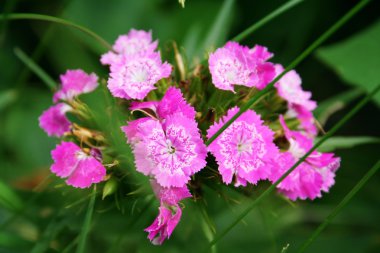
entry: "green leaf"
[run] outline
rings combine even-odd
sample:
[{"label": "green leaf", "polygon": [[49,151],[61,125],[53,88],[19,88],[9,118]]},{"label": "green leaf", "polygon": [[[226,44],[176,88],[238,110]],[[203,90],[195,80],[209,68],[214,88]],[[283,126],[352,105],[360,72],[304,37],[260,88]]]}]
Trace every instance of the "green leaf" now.
[{"label": "green leaf", "polygon": [[91,222],[95,204],[96,194],[96,185],[94,185],[92,194],[87,210],[84,222],[80,236],[76,253],[84,253],[85,251],[86,241],[88,233],[90,230]]},{"label": "green leaf", "polygon": [[56,89],[57,85],[55,81],[40,67],[29,57],[20,49],[19,48],[15,48],[14,51],[17,57],[32,71],[52,90]]},{"label": "green leaf", "polygon": [[234,4],[234,0],[225,0],[213,24],[208,32],[208,34],[204,41],[202,49],[207,50],[216,46],[220,45],[225,39],[227,35],[229,29],[228,28],[231,22],[230,22],[232,18],[232,11]]},{"label": "green leaf", "polygon": [[21,198],[7,185],[4,182],[0,181],[0,205],[7,209],[8,209],[12,211],[17,212],[23,208],[23,206]]},{"label": "green leaf", "polygon": [[353,136],[355,137],[349,136],[350,137],[342,136],[335,136],[337,137],[332,137],[326,141],[325,142],[318,150],[322,152],[329,152],[333,151],[337,149],[343,149],[352,148],[358,145],[368,144],[375,143],[380,143],[380,138],[372,136]]},{"label": "green leaf", "polygon": [[[357,34],[346,40],[333,45],[322,48],[317,52],[317,56],[337,73],[343,81],[353,86],[362,88],[369,92],[378,84],[380,83],[380,72],[377,67],[380,66],[380,20],[365,30]],[[380,94],[378,94],[373,98],[380,107]]]},{"label": "green leaf", "polygon": [[321,102],[318,106],[313,113],[318,120],[321,125],[325,125],[325,124],[330,116],[336,112],[342,109],[343,109],[350,103],[357,98],[361,96],[364,92],[364,90],[359,88],[354,88],[352,89],[347,91],[340,94],[336,95]]},{"label": "green leaf", "polygon": [[18,94],[17,94],[16,90],[5,90],[0,93],[0,111],[5,108],[17,99]]}]

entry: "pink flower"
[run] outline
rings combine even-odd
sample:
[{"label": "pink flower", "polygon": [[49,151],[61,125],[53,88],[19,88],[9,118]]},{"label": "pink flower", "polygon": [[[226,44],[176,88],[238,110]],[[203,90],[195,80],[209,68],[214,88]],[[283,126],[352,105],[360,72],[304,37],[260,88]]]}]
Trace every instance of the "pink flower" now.
[{"label": "pink flower", "polygon": [[120,59],[122,55],[130,56],[143,53],[151,53],[155,51],[158,45],[158,41],[152,41],[152,35],[151,31],[147,32],[142,30],[131,29],[129,33],[125,35],[120,35],[113,46],[115,53],[111,51],[106,53],[107,54],[102,55],[101,60],[102,65],[111,65],[115,63]]},{"label": "pink flower", "polygon": [[151,184],[154,191],[158,199],[160,200],[159,215],[149,227],[144,230],[149,233],[148,237],[154,245],[161,245],[165,239],[168,239],[177,225],[182,215],[182,211],[178,203],[181,200],[192,196],[186,186],[180,187],[171,187],[169,188],[161,187],[155,180],[151,180]]},{"label": "pink flower", "polygon": [[148,109],[155,115],[150,115],[158,119],[164,119],[168,116],[175,113],[180,112],[185,116],[191,119],[195,119],[196,112],[193,107],[186,102],[182,94],[180,89],[172,87],[169,87],[161,101],[139,102],[132,102],[131,105],[130,110],[135,111],[133,110],[138,110],[142,111],[148,115],[150,113],[146,110]]},{"label": "pink flower", "polygon": [[65,132],[69,132],[70,130],[70,123],[66,116],[66,112],[70,110],[72,108],[70,106],[64,103],[58,103],[58,104],[51,106],[49,109],[45,110],[39,118],[39,124],[42,129],[50,136],[54,136],[59,137],[63,136]]},{"label": "pink flower", "polygon": [[229,42],[223,47],[218,49],[209,56],[209,66],[212,77],[212,81],[215,86],[220,89],[234,91],[233,85],[243,85],[249,87],[255,87],[259,89],[263,88],[272,80],[275,75],[274,65],[271,63],[265,61],[273,55],[268,52],[266,48],[261,46],[255,46],[254,48],[250,49],[235,42]]},{"label": "pink flower", "polygon": [[206,148],[201,138],[196,122],[188,118],[181,113],[177,113],[167,116],[164,123],[154,119],[146,118],[135,121],[129,122],[128,126],[125,126],[121,129],[125,132],[129,142],[132,146],[135,158],[136,169],[143,174],[153,176],[161,186],[168,187],[182,187],[190,180],[190,176],[202,169],[206,164],[205,160],[207,153]]},{"label": "pink flower", "polygon": [[54,94],[53,99],[55,103],[61,100],[71,101],[74,97],[84,93],[88,93],[96,89],[98,85],[98,78],[95,73],[87,74],[83,70],[77,69],[79,70],[69,70],[64,74],[60,76],[61,82],[61,88]]},{"label": "pink flower", "polygon": [[[273,132],[267,126],[263,125],[263,122],[253,110],[249,110],[244,113],[227,128],[209,147],[209,151],[214,155],[219,166],[219,171],[222,176],[223,181],[227,184],[231,183],[234,175],[236,180],[235,186],[244,185],[248,182],[254,184],[261,179],[267,179],[271,172],[271,160],[277,156],[278,150],[273,142]],[[222,117],[220,121],[211,126],[207,132],[208,139],[219,130],[223,124],[239,111],[239,108],[235,107],[228,111],[226,116]]]},{"label": "pink flower", "polygon": [[190,180],[190,176],[202,169],[206,164],[205,160],[207,153],[206,148],[200,135],[195,118],[195,111],[184,99],[179,89],[173,88],[169,88],[161,101],[136,103],[132,103],[132,110],[141,110],[151,117],[146,117],[128,122],[128,126],[123,126],[122,129],[126,135],[128,143],[132,145],[137,170],[146,175],[153,176],[162,187],[183,187]]},{"label": "pink flower", "polygon": [[[306,109],[310,111],[314,110],[317,106],[315,101],[311,100],[311,92],[303,91],[301,84],[302,82],[300,77],[295,70],[291,70],[280,79],[275,85],[276,89],[277,87],[278,94],[288,102],[290,106],[296,105],[301,106]],[[276,75],[278,75],[285,69],[279,64],[275,64]]]},{"label": "pink flower", "polygon": [[[317,135],[317,129],[314,123],[314,118],[312,112],[316,107],[317,105],[315,101],[311,100],[311,92],[303,91],[301,84],[301,79],[295,70],[291,70],[280,79],[275,85],[277,89],[279,96],[286,100],[288,103],[288,110],[287,115],[292,117],[296,117],[300,122],[300,128],[306,132],[312,135]],[[276,64],[275,67],[276,71],[276,75],[280,74],[284,69],[280,64]]]},{"label": "pink flower", "polygon": [[67,178],[66,182],[67,184],[77,188],[86,188],[91,186],[91,184],[96,183],[103,181],[106,174],[106,170],[102,163],[95,158],[91,155],[86,153],[78,146],[72,142],[61,142],[51,153],[54,163],[51,167],[51,171],[59,177],[63,178]]},{"label": "pink flower", "polygon": [[[334,157],[334,153],[322,153],[314,151],[298,167],[277,186],[280,192],[287,196],[290,199],[294,201],[298,198],[303,199],[307,199],[308,198],[312,200],[318,197],[321,197],[322,191],[328,192],[330,187],[334,184],[335,171],[340,167],[340,158]],[[275,159],[270,180],[274,182],[277,180],[289,169],[307,152],[313,147],[313,140],[301,133],[296,131],[292,131],[288,129],[282,117],[279,118],[285,132],[285,136],[289,142],[290,146],[288,151],[279,154],[277,158]]]},{"label": "pink flower", "polygon": [[123,55],[119,61],[111,65],[111,70],[110,77],[108,81],[108,87],[113,96],[128,99],[144,99],[149,92],[155,89],[154,84],[163,78],[166,78],[170,76],[172,70],[171,65],[166,62],[162,64],[160,53],[154,52],[141,54],[127,57]]}]

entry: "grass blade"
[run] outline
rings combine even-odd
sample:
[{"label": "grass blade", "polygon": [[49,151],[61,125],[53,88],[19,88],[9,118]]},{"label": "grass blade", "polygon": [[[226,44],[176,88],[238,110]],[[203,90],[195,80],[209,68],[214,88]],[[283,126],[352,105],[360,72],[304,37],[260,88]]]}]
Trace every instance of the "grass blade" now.
[{"label": "grass blade", "polygon": [[29,57],[20,49],[16,47],[15,49],[14,47],[14,52],[19,59],[32,71],[52,90],[55,90],[57,87],[57,83],[40,67]]},{"label": "grass blade", "polygon": [[325,125],[325,124],[330,116],[340,110],[345,108],[349,103],[358,98],[366,92],[362,89],[356,88],[354,88],[349,90],[322,101],[314,111],[313,113],[318,120],[321,125]]},{"label": "grass blade", "polygon": [[212,136],[206,141],[206,145],[208,146],[242,114],[247,110],[259,99],[269,91],[273,88],[274,84],[280,80],[285,74],[294,68],[309,55],[326,40],[365,6],[372,0],[362,0],[357,4],[347,13],[332,26],[307,48],[294,60],[285,68],[285,70],[281,73],[271,82],[262,90],[255,94],[247,103],[243,105],[237,113],[229,120]]},{"label": "grass blade", "polygon": [[214,245],[222,238],[235,226],[255,207],[267,196],[280,184],[282,180],[283,180],[294,170],[315,150],[324,142],[329,138],[360,110],[363,106],[367,104],[380,89],[380,85],[378,85],[375,90],[370,93],[363,99],[348,113],[328,132],[302,157],[284,174],[273,184],[266,190],[245,209],[232,223],[217,236],[216,236],[214,240],[210,242],[209,249]]},{"label": "grass blade", "polygon": [[211,47],[219,45],[223,38],[223,33],[227,33],[226,28],[227,25],[231,18],[230,16],[231,14],[231,10],[233,6],[234,2],[234,0],[225,0],[218,14],[218,15],[210,29],[206,38],[204,41],[202,49],[207,50]]},{"label": "grass blade", "polygon": [[14,190],[0,180],[0,206],[17,213],[18,212],[22,209],[23,209],[23,202],[21,198],[13,191]]},{"label": "grass blade", "polygon": [[233,38],[230,40],[239,42],[241,41],[250,35],[259,28],[278,16],[297,5],[303,1],[304,0],[290,0],[278,8],[273,11],[263,18],[261,19]]},{"label": "grass blade", "polygon": [[81,233],[79,239],[78,246],[76,252],[77,253],[83,253],[85,252],[85,248],[87,236],[90,229],[92,217],[94,209],[95,202],[96,196],[96,185],[94,185],[92,195],[89,203],[84,222]]},{"label": "grass blade", "polygon": [[371,136],[337,136],[331,138],[324,143],[318,150],[321,152],[331,152],[337,149],[343,149],[352,148],[359,145],[372,144],[376,143],[378,144],[380,143],[380,139],[379,137]]},{"label": "grass blade", "polygon": [[107,41],[91,30],[85,27],[64,19],[46,15],[30,13],[11,13],[13,14],[4,15],[0,15],[0,20],[23,20],[21,19],[34,20],[45,21],[57,23],[63,25],[70,27],[72,27],[85,33],[99,42],[102,46],[108,50],[112,50],[112,47]]},{"label": "grass blade", "polygon": [[326,218],[324,221],[314,232],[303,244],[296,253],[301,253],[305,251],[314,241],[332,220],[336,215],[340,213],[340,212],[356,194],[368,181],[378,170],[380,167],[380,160],[378,160],[376,164],[368,171],[354,187],[343,199]]}]

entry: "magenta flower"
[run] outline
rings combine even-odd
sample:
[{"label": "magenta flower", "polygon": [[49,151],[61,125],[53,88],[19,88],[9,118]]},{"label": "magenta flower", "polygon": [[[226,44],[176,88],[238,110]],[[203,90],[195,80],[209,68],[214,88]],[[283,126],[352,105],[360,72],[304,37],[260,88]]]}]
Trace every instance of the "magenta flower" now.
[{"label": "magenta flower", "polygon": [[[185,116],[191,119],[195,119],[196,112],[193,107],[186,102],[182,94],[180,89],[173,87],[169,87],[161,101],[139,102],[132,102],[131,105],[130,110],[134,111],[139,110],[147,114],[148,115],[161,120],[165,119],[168,116],[175,113],[181,113]],[[155,115],[150,115],[147,109],[149,109]]]},{"label": "magenta flower", "polygon": [[58,104],[51,106],[49,109],[45,110],[39,118],[39,126],[50,136],[62,137],[65,133],[70,131],[70,125],[71,125],[68,119],[65,115],[67,111],[71,110],[70,106],[64,103],[58,103]]},{"label": "magenta flower", "polygon": [[119,61],[111,65],[111,70],[110,77],[108,81],[108,87],[113,96],[128,99],[144,99],[149,92],[155,89],[154,85],[163,78],[169,77],[172,69],[171,65],[166,62],[162,64],[160,53],[152,52],[153,53],[148,53],[130,56],[127,57],[123,55]]},{"label": "magenta flower", "polygon": [[151,31],[147,32],[142,30],[131,29],[128,34],[124,35],[120,35],[113,46],[114,53],[111,51],[101,56],[101,63],[104,65],[111,65],[119,61],[122,55],[129,56],[138,54],[151,53],[155,51],[158,45],[158,41],[152,41],[152,35]]},{"label": "magenta flower", "polygon": [[274,64],[265,61],[273,55],[268,52],[266,48],[261,46],[255,46],[254,48],[250,49],[235,42],[229,42],[223,47],[218,49],[209,56],[209,67],[212,77],[212,81],[215,86],[220,89],[234,91],[233,85],[243,85],[249,87],[255,87],[259,89],[263,88],[274,78],[275,74]]},{"label": "magenta flower", "polygon": [[[205,160],[207,153],[206,148],[200,135],[195,118],[195,110],[189,105],[185,101],[179,89],[173,88],[169,88],[161,101],[157,102],[150,102],[134,103],[131,109],[145,111],[147,115],[151,116],[132,121],[122,128],[128,140],[128,143],[132,145],[137,170],[142,173],[154,177],[161,186],[166,187],[182,187],[190,180],[190,176],[202,169],[206,164]],[[149,114],[147,109],[150,110]]]},{"label": "magenta flower", "polygon": [[176,113],[167,117],[164,124],[154,119],[147,118],[138,120],[138,122],[129,122],[129,125],[122,128],[132,146],[135,157],[135,162],[137,170],[143,174],[153,176],[161,186],[168,187],[182,187],[190,180],[190,176],[202,169],[206,164],[205,158],[207,153],[206,148],[201,138],[197,125],[195,121],[186,117],[181,113]]},{"label": "magenta flower", "polygon": [[73,99],[74,97],[84,93],[88,93],[96,89],[98,85],[98,79],[97,75],[93,73],[89,74],[86,73],[82,70],[79,69],[75,70],[69,70],[64,74],[60,76],[61,82],[61,86],[59,90],[54,94],[53,99],[55,103],[61,100],[69,101]]},{"label": "magenta flower", "polygon": [[164,241],[164,240],[169,238],[177,225],[182,215],[182,211],[178,203],[181,200],[192,196],[186,186],[180,187],[172,187],[168,188],[162,187],[154,180],[151,180],[151,184],[154,191],[158,199],[160,200],[159,215],[149,227],[144,230],[149,233],[148,237],[154,245],[161,245]]},{"label": "magenta flower", "polygon": [[106,170],[104,166],[96,158],[91,155],[86,153],[78,146],[72,142],[61,142],[51,153],[54,163],[51,167],[51,171],[59,177],[63,178],[67,178],[66,182],[67,184],[77,188],[85,188],[90,187],[94,183],[98,183],[104,180],[104,178],[106,175]]},{"label": "magenta flower", "polygon": [[[301,129],[308,133],[312,135],[317,135],[317,129],[314,123],[314,118],[312,112],[316,107],[317,105],[315,101],[311,100],[311,92],[303,91],[301,84],[301,79],[295,70],[291,70],[280,79],[275,85],[277,89],[279,96],[287,101],[289,110],[286,114],[292,117],[296,117],[300,122]],[[276,75],[280,74],[284,69],[280,64],[275,64],[276,71]]]},{"label": "magenta flower", "polygon": [[[322,192],[328,192],[330,187],[334,184],[335,171],[340,167],[340,158],[334,157],[334,153],[322,153],[315,151],[302,163],[287,177],[277,186],[280,192],[293,201],[298,198],[303,200],[308,198],[312,200],[318,197],[321,197]],[[299,132],[289,130],[286,125],[282,117],[279,119],[285,131],[285,136],[289,142],[290,146],[288,151],[280,153],[275,160],[275,166],[272,167],[272,173],[269,179],[274,182],[277,180],[301,158],[313,145],[313,140]]]},{"label": "magenta flower", "polygon": [[[235,186],[241,185],[245,186],[247,182],[254,184],[261,179],[267,179],[271,172],[271,160],[277,156],[278,150],[273,142],[273,137],[274,133],[268,128],[254,111],[249,110],[244,113],[227,128],[209,147],[209,151],[214,155],[219,166],[219,171],[222,176],[223,182],[227,184],[231,183],[234,175],[235,177]],[[208,139],[219,130],[223,124],[239,111],[239,108],[235,107],[228,111],[226,116],[222,117],[220,121],[211,126],[207,132]]]}]

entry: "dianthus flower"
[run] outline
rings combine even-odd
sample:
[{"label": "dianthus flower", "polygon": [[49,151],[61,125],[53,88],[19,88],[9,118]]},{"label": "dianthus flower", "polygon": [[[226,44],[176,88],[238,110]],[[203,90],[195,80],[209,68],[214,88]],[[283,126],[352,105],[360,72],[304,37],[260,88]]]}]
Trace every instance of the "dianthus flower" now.
[{"label": "dianthus flower", "polygon": [[[277,89],[279,96],[286,100],[288,103],[288,110],[287,114],[290,116],[295,117],[300,121],[301,127],[304,130],[308,133],[315,135],[317,134],[317,129],[314,124],[314,118],[312,112],[316,107],[317,105],[315,101],[311,100],[311,92],[305,91],[302,88],[301,84],[302,82],[300,77],[295,70],[291,70],[280,79],[275,85]],[[276,71],[276,75],[280,74],[284,69],[280,64],[276,64],[275,67]]]},{"label": "dianthus flower", "polygon": [[59,90],[54,94],[53,98],[53,102],[56,104],[45,110],[39,118],[39,124],[42,129],[50,136],[55,135],[53,136],[59,137],[63,136],[64,133],[70,131],[70,122],[66,116],[67,112],[73,109],[70,105],[63,103],[57,103],[61,100],[69,102],[73,100],[77,96],[81,94],[90,92],[96,89],[98,85],[98,77],[94,73],[86,74],[83,70],[77,69],[79,70],[69,70],[64,74],[60,76],[61,82]]},{"label": "dianthus flower", "polygon": [[218,49],[209,56],[209,67],[212,77],[212,81],[215,86],[220,89],[234,91],[233,85],[241,85],[249,87],[255,87],[262,90],[275,76],[274,64],[265,61],[272,57],[272,54],[268,52],[266,48],[261,46],[256,45],[254,48],[250,49],[235,42],[229,42],[223,47]]},{"label": "dianthus flower", "polygon": [[63,178],[67,178],[66,182],[67,184],[77,188],[85,188],[89,187],[94,183],[98,183],[104,180],[104,178],[106,175],[106,170],[102,163],[95,158],[91,153],[89,154],[81,149],[79,146],[72,142],[61,142],[51,153],[54,163],[51,167],[51,171],[59,177]]},{"label": "dianthus flower", "polygon": [[128,99],[143,99],[151,91],[155,89],[154,85],[163,78],[166,78],[170,76],[172,69],[171,65],[166,62],[162,63],[161,57],[159,52],[150,52],[139,55],[125,56],[123,55],[120,60],[111,65],[110,77],[108,81],[108,87],[113,96]]},{"label": "dianthus flower", "polygon": [[[231,183],[235,175],[235,186],[241,185],[245,186],[247,182],[254,184],[261,179],[267,179],[271,172],[271,159],[277,156],[278,150],[273,142],[273,137],[274,133],[267,127],[256,113],[252,110],[248,110],[237,119],[209,145],[209,150],[215,157],[219,167],[219,171],[222,176],[223,182],[227,184]],[[226,116],[222,117],[220,121],[211,126],[207,132],[208,139],[217,132],[223,125],[226,122],[238,112],[240,108],[234,107],[228,111]]]},{"label": "dianthus flower", "polygon": [[158,45],[158,41],[152,41],[152,35],[151,31],[147,32],[142,30],[131,29],[129,33],[125,35],[120,35],[113,46],[114,52],[110,51],[105,54],[101,56],[101,63],[105,65],[111,65],[119,61],[122,55],[129,56],[140,54],[151,53],[155,51]]},{"label": "dianthus flower", "polygon": [[[203,142],[198,129],[197,124],[194,118],[196,112],[184,100],[179,90],[174,88],[170,88],[162,100],[157,103],[143,103],[134,105],[134,109],[141,109],[146,105],[149,109],[153,109],[154,115],[129,122],[127,126],[122,127],[129,142],[132,146],[135,159],[136,169],[143,174],[153,176],[159,184],[164,187],[183,187],[190,180],[190,176],[202,169],[206,164],[205,160],[207,153],[206,148]],[[169,105],[169,99],[173,99]]]},{"label": "dianthus flower", "polygon": [[54,94],[53,99],[55,103],[61,100],[69,101],[73,99],[74,97],[84,93],[89,93],[96,89],[98,85],[98,79],[97,75],[93,73],[89,74],[80,69],[75,70],[69,70],[64,74],[60,76],[61,86],[59,90]]},{"label": "dianthus flower", "polygon": [[67,115],[65,115],[67,111],[72,110],[70,106],[64,103],[59,103],[57,104],[52,106],[43,112],[41,116],[39,118],[39,126],[50,136],[54,136],[59,137],[63,136],[66,132],[70,131],[70,122],[66,116]]},{"label": "dianthus flower", "polygon": [[[322,192],[328,192],[330,187],[334,184],[335,171],[340,167],[340,158],[334,157],[334,153],[322,153],[314,151],[291,173],[277,186],[280,192],[293,201],[298,198],[303,200],[308,198],[312,200],[318,197],[321,197]],[[284,121],[283,117],[279,118],[285,132],[285,135],[290,145],[288,150],[279,154],[275,160],[270,180],[274,182],[277,180],[289,169],[307,152],[313,147],[313,140],[300,132],[289,130]]]},{"label": "dianthus flower", "polygon": [[180,219],[182,214],[182,210],[178,203],[183,199],[188,198],[192,196],[186,186],[180,187],[172,187],[168,188],[162,187],[155,180],[151,180],[151,184],[156,195],[156,196],[160,201],[159,214],[151,225],[144,230],[149,233],[148,237],[154,245],[161,245],[164,241],[164,240],[169,238],[177,225]]}]

